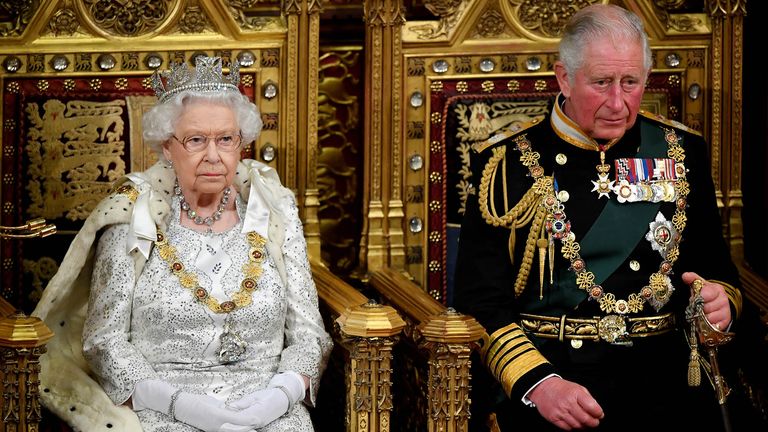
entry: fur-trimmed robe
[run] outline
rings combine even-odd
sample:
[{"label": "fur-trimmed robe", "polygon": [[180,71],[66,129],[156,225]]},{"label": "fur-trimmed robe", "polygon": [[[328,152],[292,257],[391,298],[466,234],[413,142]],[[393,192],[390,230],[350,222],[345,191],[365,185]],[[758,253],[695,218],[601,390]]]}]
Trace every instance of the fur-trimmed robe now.
[{"label": "fur-trimmed robe", "polygon": [[[41,401],[43,405],[78,431],[88,432],[107,431],[143,431],[138,418],[128,406],[115,406],[92,375],[82,352],[82,330],[87,311],[95,246],[101,230],[111,224],[132,223],[137,195],[116,192],[101,201],[92,212],[72,242],[58,271],[49,283],[32,315],[41,318],[54,333],[54,337],[47,345],[47,353],[40,358]],[[281,185],[275,170],[257,161],[247,159],[239,162],[234,183],[244,201],[249,201],[253,182],[270,211],[269,216],[267,249],[276,262],[281,278],[286,281],[281,249],[285,224],[281,215],[272,205],[291,191]],[[140,193],[149,193],[148,214],[157,226],[165,230],[169,221],[175,174],[173,170],[159,162],[146,171],[131,178],[145,180],[139,185],[126,176],[115,184],[116,191],[119,185],[133,186]],[[132,254],[138,275],[147,259],[137,248]]]}]

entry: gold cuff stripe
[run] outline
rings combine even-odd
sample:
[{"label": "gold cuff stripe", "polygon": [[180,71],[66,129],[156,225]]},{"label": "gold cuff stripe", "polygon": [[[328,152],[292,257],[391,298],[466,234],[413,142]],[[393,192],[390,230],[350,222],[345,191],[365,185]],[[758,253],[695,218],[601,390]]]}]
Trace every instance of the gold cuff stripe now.
[{"label": "gold cuff stripe", "polygon": [[741,291],[730,284],[717,280],[711,279],[708,281],[717,283],[723,286],[724,290],[735,310],[736,318],[740,316],[742,309],[742,303],[743,301]]},{"label": "gold cuff stripe", "polygon": [[[496,376],[498,380],[502,385],[507,396],[511,396],[511,391],[514,386],[521,377],[536,367],[540,365],[549,363],[531,344],[531,348],[521,353],[517,358],[512,359],[503,366],[501,374]],[[514,360],[514,366],[508,364]]]},{"label": "gold cuff stripe", "polygon": [[526,340],[520,340],[516,338],[516,343],[501,350],[499,356],[488,361],[488,366],[494,376],[498,376],[503,369],[500,365],[505,365],[517,358],[527,351],[534,349],[532,344]]},{"label": "gold cuff stripe", "polygon": [[524,336],[521,327],[516,323],[512,323],[507,326],[500,329],[491,334],[483,354],[484,359],[486,359],[486,364],[488,364],[488,359],[493,358],[504,343],[515,337]]},{"label": "gold cuff stripe", "polygon": [[498,377],[503,369],[500,365],[504,365],[519,357],[529,350],[535,349],[518,324],[514,323],[494,333],[495,334],[486,358],[486,364],[493,374]]},{"label": "gold cuff stripe", "polygon": [[517,340],[526,337],[520,332],[512,332],[501,337],[501,338],[493,340],[488,349],[486,356],[486,364],[491,364],[500,351],[502,351],[505,347],[510,341]]}]

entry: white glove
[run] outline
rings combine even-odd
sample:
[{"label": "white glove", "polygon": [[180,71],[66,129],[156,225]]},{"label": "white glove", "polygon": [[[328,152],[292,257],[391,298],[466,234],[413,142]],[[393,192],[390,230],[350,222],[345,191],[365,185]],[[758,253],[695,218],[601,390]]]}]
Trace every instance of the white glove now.
[{"label": "white glove", "polygon": [[163,380],[145,380],[136,383],[132,397],[133,411],[139,411],[149,409],[164,413],[174,417],[174,419],[207,432],[244,432],[252,429],[249,425],[247,416],[243,413],[228,409],[224,402],[210,396],[182,392]]},{"label": "white glove", "polygon": [[289,371],[274,375],[266,389],[255,391],[228,405],[234,409],[240,409],[242,414],[246,416],[246,423],[258,428],[263,427],[290,411],[296,403],[304,399],[306,391],[304,380],[298,373]]}]

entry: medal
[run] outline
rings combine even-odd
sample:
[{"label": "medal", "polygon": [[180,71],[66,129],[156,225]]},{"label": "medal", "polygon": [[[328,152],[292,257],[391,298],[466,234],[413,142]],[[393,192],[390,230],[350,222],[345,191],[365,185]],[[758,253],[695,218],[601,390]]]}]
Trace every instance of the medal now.
[{"label": "medal", "polygon": [[653,159],[635,158],[621,158],[615,160],[616,179],[611,186],[611,190],[617,197],[617,201],[621,203],[646,201],[647,202],[675,202],[678,197],[675,186],[681,173],[685,174],[685,166],[670,158],[657,158]]},{"label": "medal", "polygon": [[596,166],[598,174],[598,178],[596,181],[592,181],[593,186],[592,192],[598,192],[598,198],[610,198],[610,193],[614,186],[614,181],[609,180],[610,165],[605,163],[605,153],[604,146],[599,146],[600,152],[600,164]]}]

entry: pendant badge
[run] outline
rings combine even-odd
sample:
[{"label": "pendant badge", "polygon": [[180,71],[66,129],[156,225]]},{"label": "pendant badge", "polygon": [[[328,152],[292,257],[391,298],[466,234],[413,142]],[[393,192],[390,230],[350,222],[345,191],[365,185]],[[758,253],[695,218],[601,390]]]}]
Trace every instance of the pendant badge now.
[{"label": "pendant badge", "polygon": [[651,244],[652,249],[660,253],[662,258],[666,258],[667,251],[673,246],[677,244],[679,240],[679,235],[672,222],[667,220],[660,211],[653,222],[649,223],[649,230],[645,237]]},{"label": "pendant badge", "polygon": [[564,211],[564,206],[555,200],[552,200],[555,204],[551,206],[549,215],[547,216],[545,224],[545,229],[552,238],[560,240],[567,236],[570,233],[571,225],[570,221],[568,220]]},{"label": "pendant badge", "polygon": [[231,329],[229,321],[226,321],[224,327],[224,331],[220,337],[220,347],[218,355],[221,363],[226,364],[233,363],[242,360],[246,352],[247,342],[239,335]]},{"label": "pendant badge", "polygon": [[658,312],[665,305],[669,302],[672,294],[675,290],[670,278],[666,275],[659,275],[651,279],[650,287],[653,294],[645,300]]},{"label": "pendant badge", "polygon": [[613,190],[615,182],[609,179],[610,165],[605,163],[605,152],[600,150],[600,165],[595,166],[598,173],[598,177],[596,181],[592,181],[593,186],[592,192],[598,192],[598,198],[610,198],[610,192]]}]

